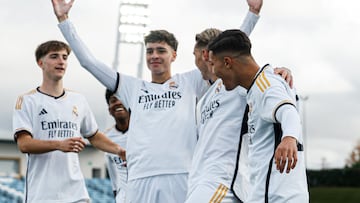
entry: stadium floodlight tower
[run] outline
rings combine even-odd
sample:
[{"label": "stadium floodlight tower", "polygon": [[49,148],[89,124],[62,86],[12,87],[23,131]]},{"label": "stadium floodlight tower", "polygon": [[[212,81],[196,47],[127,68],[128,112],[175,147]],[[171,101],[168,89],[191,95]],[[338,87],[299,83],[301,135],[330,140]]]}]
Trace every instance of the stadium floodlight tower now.
[{"label": "stadium floodlight tower", "polygon": [[119,60],[120,44],[129,44],[140,45],[140,58],[138,66],[137,75],[138,79],[142,77],[142,72],[144,61],[144,45],[143,41],[144,36],[147,32],[147,27],[150,23],[149,17],[150,15],[150,11],[149,6],[150,0],[121,0],[120,3],[118,12],[118,18],[116,42],[114,62],[113,63],[113,67],[116,71],[119,64]]}]

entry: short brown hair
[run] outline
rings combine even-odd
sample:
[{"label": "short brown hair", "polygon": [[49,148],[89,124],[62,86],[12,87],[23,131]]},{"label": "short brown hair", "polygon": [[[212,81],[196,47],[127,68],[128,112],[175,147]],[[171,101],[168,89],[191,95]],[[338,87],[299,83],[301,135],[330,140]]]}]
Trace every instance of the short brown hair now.
[{"label": "short brown hair", "polygon": [[52,40],[45,42],[39,45],[36,50],[35,53],[36,61],[37,61],[41,58],[47,54],[52,51],[55,51],[66,50],[68,55],[71,53],[71,48],[66,43],[59,41],[55,40]]},{"label": "short brown hair", "polygon": [[218,36],[221,32],[221,30],[214,28],[209,28],[207,29],[206,29],[200,33],[196,34],[195,39],[196,42],[195,47],[198,48],[203,48],[207,47],[210,42]]},{"label": "short brown hair", "polygon": [[144,39],[145,45],[148,43],[152,43],[163,42],[167,43],[174,51],[177,51],[178,43],[178,42],[174,35],[171,33],[165,30],[152,30]]}]

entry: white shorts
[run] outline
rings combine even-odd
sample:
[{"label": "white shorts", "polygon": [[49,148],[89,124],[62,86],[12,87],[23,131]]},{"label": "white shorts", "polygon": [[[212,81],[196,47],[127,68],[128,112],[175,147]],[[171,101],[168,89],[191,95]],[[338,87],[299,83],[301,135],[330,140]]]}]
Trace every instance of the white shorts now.
[{"label": "white shorts", "polygon": [[216,183],[212,183],[208,182],[210,183],[202,183],[196,186],[193,191],[190,192],[185,203],[239,203],[240,201],[236,198],[231,190],[224,185],[222,184]]},{"label": "white shorts", "polygon": [[122,189],[118,191],[115,198],[116,201],[114,202],[119,203],[125,203],[126,195],[126,193],[124,189]]},{"label": "white shorts", "polygon": [[184,173],[182,174],[174,174],[160,175],[142,178],[137,179],[133,180],[129,180],[127,184],[126,201],[128,203],[184,203],[186,198],[188,173]]}]

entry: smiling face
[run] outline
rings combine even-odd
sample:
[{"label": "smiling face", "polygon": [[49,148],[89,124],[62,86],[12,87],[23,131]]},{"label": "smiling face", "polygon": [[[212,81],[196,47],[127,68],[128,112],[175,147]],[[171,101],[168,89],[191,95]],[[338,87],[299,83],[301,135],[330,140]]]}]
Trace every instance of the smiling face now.
[{"label": "smiling face", "polygon": [[114,117],[115,119],[120,120],[125,120],[129,119],[129,113],[122,103],[118,98],[113,95],[109,97],[109,104],[108,108],[110,115]]},{"label": "smiling face", "polygon": [[229,57],[218,56],[216,55],[211,51],[209,53],[209,63],[212,68],[213,73],[218,77],[222,79],[225,86],[226,90],[231,90],[235,88],[238,84],[236,80],[236,74],[232,68],[230,64]]},{"label": "smiling face", "polygon": [[44,79],[49,80],[56,81],[60,81],[63,77],[65,73],[68,63],[67,61],[68,57],[68,51],[64,49],[63,50],[55,51],[51,51],[44,56],[39,59],[37,63],[38,63],[39,67],[43,70],[43,75]]},{"label": "smiling face", "polygon": [[176,58],[176,51],[175,51],[165,42],[156,42],[154,43],[147,43],[146,46],[146,57],[147,65],[150,70],[151,71],[153,76],[160,75],[171,75],[171,69],[170,71],[171,64]]}]

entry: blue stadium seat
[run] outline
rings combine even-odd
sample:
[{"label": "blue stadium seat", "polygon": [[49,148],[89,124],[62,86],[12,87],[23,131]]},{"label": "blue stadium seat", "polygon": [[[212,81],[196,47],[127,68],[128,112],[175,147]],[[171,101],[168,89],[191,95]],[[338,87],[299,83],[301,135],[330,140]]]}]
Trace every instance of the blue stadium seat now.
[{"label": "blue stadium seat", "polygon": [[[115,203],[115,199],[113,196],[110,179],[92,178],[94,179],[85,179],[86,186],[88,190],[92,203]],[[24,191],[24,187],[25,183],[23,179],[10,178],[3,182],[0,182],[0,203],[5,203],[9,202],[14,203],[22,203],[22,195]]]},{"label": "blue stadium seat", "polygon": [[115,200],[113,196],[111,185],[111,183],[109,179],[106,179],[95,178],[91,179],[86,179],[86,184],[89,194],[90,197],[92,201],[92,203],[115,203]]}]

